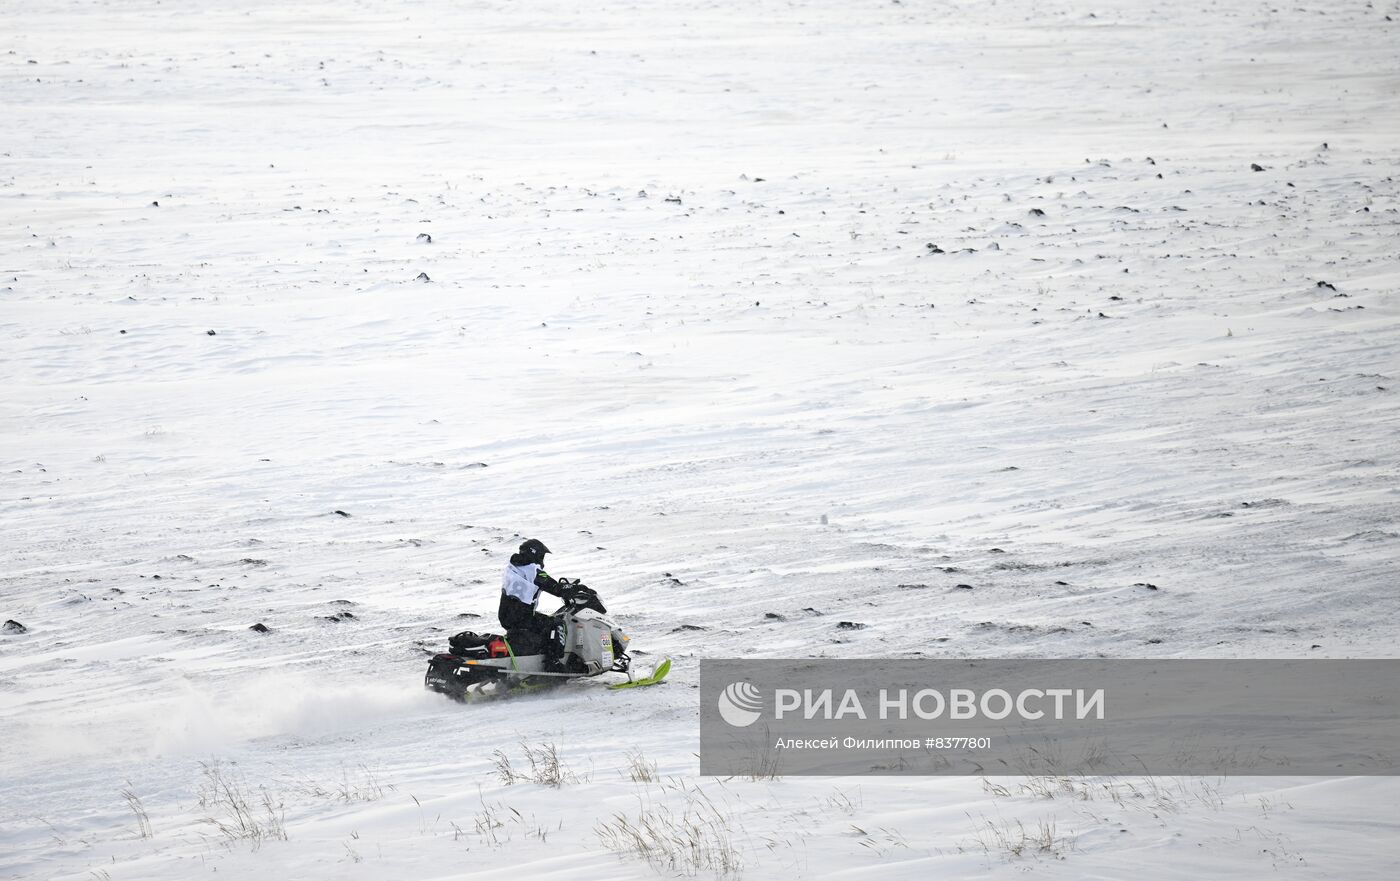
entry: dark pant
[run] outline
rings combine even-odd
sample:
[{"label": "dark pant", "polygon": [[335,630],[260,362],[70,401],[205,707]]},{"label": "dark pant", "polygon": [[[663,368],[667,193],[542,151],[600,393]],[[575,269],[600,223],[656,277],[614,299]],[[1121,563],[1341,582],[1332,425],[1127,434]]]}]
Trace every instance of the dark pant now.
[{"label": "dark pant", "polygon": [[514,654],[519,655],[543,654],[547,657],[557,658],[562,654],[560,641],[553,635],[557,622],[555,618],[535,612],[531,607],[507,595],[503,595],[499,611],[499,616],[502,626],[506,628],[506,638]]}]

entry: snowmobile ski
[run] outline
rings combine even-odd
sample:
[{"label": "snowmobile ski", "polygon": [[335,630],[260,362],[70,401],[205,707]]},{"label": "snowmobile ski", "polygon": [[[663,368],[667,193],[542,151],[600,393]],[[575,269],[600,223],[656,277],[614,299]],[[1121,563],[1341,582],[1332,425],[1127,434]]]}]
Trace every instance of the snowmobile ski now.
[{"label": "snowmobile ski", "polygon": [[652,673],[643,678],[609,685],[610,690],[649,686],[661,683],[668,675],[671,665],[671,658],[666,658],[656,666]]}]

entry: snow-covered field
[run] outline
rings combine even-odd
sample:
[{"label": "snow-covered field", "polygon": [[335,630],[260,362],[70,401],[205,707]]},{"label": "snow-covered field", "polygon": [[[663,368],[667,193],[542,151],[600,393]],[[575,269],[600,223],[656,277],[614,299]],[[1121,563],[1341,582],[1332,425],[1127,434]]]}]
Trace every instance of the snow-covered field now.
[{"label": "snow-covered field", "polygon": [[[689,872],[759,878],[1389,878],[1400,858],[1400,783],[1392,779],[728,779],[698,777],[696,672],[701,657],[1389,657],[1400,632],[1400,2],[1034,2],[590,3],[6,0],[0,21],[0,616],[28,628],[0,638],[0,877],[34,879],[269,879],[653,878]],[[608,693],[594,682],[489,706],[458,706],[420,690],[425,657],[455,631],[492,625],[501,565],[525,534],[551,545],[550,569],[597,587],[643,650],[677,659],[665,687]],[[528,772],[523,743],[561,756],[560,784],[503,780],[495,751]],[[625,851],[620,830],[657,829],[646,854]]]}]

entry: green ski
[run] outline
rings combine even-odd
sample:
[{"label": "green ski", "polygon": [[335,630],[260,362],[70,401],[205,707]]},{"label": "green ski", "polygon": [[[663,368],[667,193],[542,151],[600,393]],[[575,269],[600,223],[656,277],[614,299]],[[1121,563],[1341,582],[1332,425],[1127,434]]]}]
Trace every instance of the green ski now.
[{"label": "green ski", "polygon": [[610,685],[609,689],[620,689],[649,686],[661,683],[669,672],[671,665],[671,658],[666,658],[656,666],[652,673],[643,678]]}]

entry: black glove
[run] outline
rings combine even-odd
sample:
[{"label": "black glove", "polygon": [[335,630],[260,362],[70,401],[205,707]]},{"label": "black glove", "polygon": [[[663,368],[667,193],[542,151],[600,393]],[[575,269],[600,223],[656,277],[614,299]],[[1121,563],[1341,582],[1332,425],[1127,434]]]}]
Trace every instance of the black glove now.
[{"label": "black glove", "polygon": [[568,584],[567,579],[556,580],[540,569],[537,573],[534,581],[535,585],[545,592],[561,598],[564,596],[563,587]]}]

